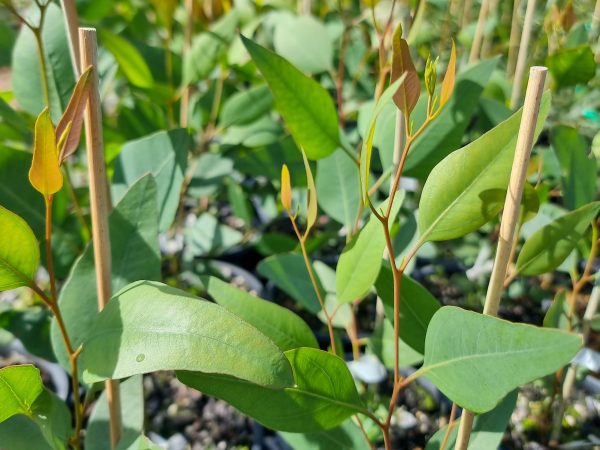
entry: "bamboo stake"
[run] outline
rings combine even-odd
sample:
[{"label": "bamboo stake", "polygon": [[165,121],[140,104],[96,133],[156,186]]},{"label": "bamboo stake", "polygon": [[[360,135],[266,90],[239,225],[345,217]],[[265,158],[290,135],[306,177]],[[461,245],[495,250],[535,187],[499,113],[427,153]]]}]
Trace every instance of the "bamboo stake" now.
[{"label": "bamboo stake", "polygon": [[507,75],[510,79],[514,75],[516,63],[517,53],[518,55],[520,25],[519,20],[519,12],[521,4],[521,0],[514,0],[512,16],[511,29],[509,42],[509,46],[507,66]]},{"label": "bamboo stake", "polygon": [[[494,32],[493,30],[486,32],[484,27],[484,33],[482,46],[480,54],[480,58],[483,59],[489,57],[491,52],[493,43]],[[487,16],[492,21],[498,17],[498,11],[500,0],[491,0]]]},{"label": "bamboo stake", "polygon": [[80,58],[79,39],[78,30],[79,26],[77,12],[75,5],[74,0],[61,0],[61,5],[65,22],[65,26],[67,31],[68,43],[75,76],[77,77],[81,74],[80,67]]},{"label": "bamboo stake", "polygon": [[462,28],[464,27],[470,23],[472,9],[473,7],[473,0],[465,0],[462,12],[462,16],[460,20],[460,27]]},{"label": "bamboo stake", "polygon": [[[90,206],[92,222],[92,234],[97,285],[98,309],[102,310],[110,299],[112,291],[111,278],[111,254],[108,215],[111,208],[105,165],[101,117],[101,106],[98,85],[96,29],[92,28],[79,28],[81,71],[90,66],[93,67],[91,88],[85,114],[86,147],[87,151],[89,181],[90,187]],[[109,411],[109,424],[112,449],[116,448],[121,436],[122,428],[119,385],[118,380],[107,380],[105,384]]]},{"label": "bamboo stake", "polygon": [[[185,58],[190,52],[192,44],[194,17],[194,7],[195,3],[194,0],[185,0],[185,7],[188,17],[185,28],[184,42],[183,53]],[[190,87],[188,83],[183,89],[180,104],[180,126],[183,128],[187,128],[189,119],[189,115]]]},{"label": "bamboo stake", "polygon": [[468,62],[470,64],[474,62],[478,59],[480,54],[484,31],[490,4],[490,0],[483,0],[480,9],[474,38],[470,53]]},{"label": "bamboo stake", "polygon": [[[534,136],[547,71],[546,67],[531,67],[530,74],[511,173],[511,176],[503,210],[498,243],[492,274],[488,286],[483,314],[497,316],[497,314],[507,270],[510,259],[511,250],[514,239],[518,238],[515,234],[520,211],[520,207]],[[455,450],[467,450],[474,417],[473,413],[465,410],[461,418]]]},{"label": "bamboo stake", "polygon": [[513,82],[513,87],[511,99],[511,108],[515,108],[521,96],[521,86],[527,61],[528,51],[532,29],[536,4],[536,0],[528,0],[526,10],[525,18],[520,43],[516,66],[515,75]]}]

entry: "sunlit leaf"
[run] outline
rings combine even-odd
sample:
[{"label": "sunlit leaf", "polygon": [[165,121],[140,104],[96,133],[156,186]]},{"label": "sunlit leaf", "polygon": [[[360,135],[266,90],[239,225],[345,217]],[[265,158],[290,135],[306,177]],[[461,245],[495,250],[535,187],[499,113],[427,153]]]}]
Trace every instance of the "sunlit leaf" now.
[{"label": "sunlit leaf", "polygon": [[316,222],[317,217],[318,203],[317,196],[317,192],[312,172],[304,151],[302,151],[303,159],[306,173],[308,194],[307,201],[307,225],[305,235],[308,235],[310,231]]},{"label": "sunlit leaf", "polygon": [[0,206],[0,290],[7,290],[26,285],[33,280],[39,264],[40,256],[38,243],[33,232],[22,218],[8,210]]},{"label": "sunlit leaf", "polygon": [[0,423],[14,415],[18,414],[31,415],[33,405],[36,400],[43,390],[42,382],[39,370],[34,365],[20,365],[16,366],[8,366],[0,369],[0,402],[3,406],[0,410]]},{"label": "sunlit leaf", "polygon": [[283,164],[281,171],[281,191],[280,195],[283,208],[289,212],[291,212],[292,206],[292,198],[290,176],[289,171],[287,165]]},{"label": "sunlit leaf", "polygon": [[41,112],[36,121],[35,126],[35,136],[33,158],[31,167],[29,173],[29,179],[33,187],[47,198],[62,189],[63,179],[59,164],[59,158],[54,127],[51,120],[49,110],[46,108]]},{"label": "sunlit leaf", "polygon": [[415,374],[424,376],[434,383],[443,393],[460,406],[477,413],[490,412],[511,390],[555,371],[569,363],[582,346],[582,340],[579,335],[517,323],[513,323],[491,316],[481,314],[450,306],[444,306],[434,315],[428,327],[425,348],[425,359],[423,367]]},{"label": "sunlit leaf", "polygon": [[450,58],[448,64],[444,78],[442,84],[440,94],[440,108],[442,108],[448,101],[452,94],[454,90],[455,83],[456,63],[456,51],[454,42],[452,42],[452,46]]}]

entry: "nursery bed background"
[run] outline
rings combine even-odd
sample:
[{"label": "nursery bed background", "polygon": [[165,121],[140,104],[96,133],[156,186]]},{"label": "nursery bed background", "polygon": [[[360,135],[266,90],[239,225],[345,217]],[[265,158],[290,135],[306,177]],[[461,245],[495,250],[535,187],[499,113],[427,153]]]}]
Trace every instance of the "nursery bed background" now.
[{"label": "nursery bed background", "polygon": [[[490,191],[483,221],[470,230],[445,237],[415,247],[421,234],[418,212],[424,185],[435,167],[456,150],[497,129],[522,105],[529,66],[544,65],[550,69],[541,114],[547,115],[531,155],[514,250],[498,315],[506,320],[583,333],[586,343],[572,364],[522,387],[476,424],[470,449],[583,449],[600,447],[599,317],[590,306],[597,269],[598,159],[600,155],[600,2],[464,0],[397,1],[379,0],[155,0],[76,0],[77,22],[97,28],[99,89],[106,168],[114,208],[109,218],[113,291],[140,279],[158,281],[227,306],[225,297],[248,299],[219,280],[291,310],[307,324],[321,350],[333,347],[346,361],[361,397],[377,417],[384,417],[394,389],[394,326],[383,315],[393,315],[392,271],[381,260],[385,241],[374,258],[365,251],[354,258],[358,272],[340,274],[339,257],[360,229],[366,246],[378,247],[384,235],[368,228],[375,220],[363,200],[367,183],[374,204],[387,199],[398,162],[397,133],[416,131],[429,117],[429,100],[441,107],[439,114],[414,142],[406,161],[389,227],[397,262],[409,258],[401,288],[420,305],[401,327],[416,328],[413,337],[400,335],[400,375],[408,378],[423,362],[426,323],[441,304],[481,312],[493,263],[505,190]],[[58,291],[58,304],[77,344],[98,317],[85,137],[74,143],[61,168],[62,189],[51,193],[52,268],[48,271],[44,198],[30,173],[39,113],[48,106],[47,123],[59,124],[80,75],[63,9],[72,2],[0,0],[0,205],[25,220],[40,244],[42,266],[35,272],[35,284],[45,292]],[[171,371],[129,377],[120,384],[124,437],[119,448],[218,449],[354,449],[383,448],[385,436],[373,420],[343,422],[332,430],[308,433],[273,432],[221,400],[183,385]],[[40,370],[44,386],[74,410],[69,361],[51,311],[31,288],[22,287],[0,293],[0,367],[31,363]],[[450,449],[444,427],[456,419],[452,401],[429,380],[420,378],[399,393],[389,428],[394,449]],[[40,424],[31,411],[4,417],[0,403],[0,448],[8,450],[65,448],[73,444],[71,414],[53,403],[52,424]],[[82,439],[85,449],[110,449],[107,401],[99,383],[79,388],[86,431]],[[540,269],[518,269],[522,244],[569,213],[576,217],[542,240],[571,243]],[[342,275],[350,285],[376,265],[375,281],[351,300],[339,285]],[[441,167],[449,181],[488,169],[458,165]],[[402,107],[386,88],[405,71]],[[20,235],[0,221],[0,243],[6,247]],[[365,155],[365,141],[373,145],[369,169],[358,171],[354,162]],[[284,320],[258,304],[255,315]],[[516,137],[520,124],[513,120],[503,133]],[[444,100],[442,83],[451,78],[452,95]],[[508,182],[509,169],[487,175]],[[294,66],[290,68],[264,49],[271,49]],[[313,272],[308,273],[303,253],[310,257]],[[293,115],[307,109],[311,120]],[[323,89],[310,91],[309,78]],[[413,119],[403,124],[399,110]],[[462,333],[452,328],[449,339]]]}]

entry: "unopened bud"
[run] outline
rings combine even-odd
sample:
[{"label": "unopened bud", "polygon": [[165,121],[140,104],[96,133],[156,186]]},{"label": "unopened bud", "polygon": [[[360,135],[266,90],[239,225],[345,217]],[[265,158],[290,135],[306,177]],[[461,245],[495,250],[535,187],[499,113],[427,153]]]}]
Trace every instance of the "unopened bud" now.
[{"label": "unopened bud", "polygon": [[430,55],[427,59],[426,63],[425,74],[425,83],[428,94],[431,98],[433,96],[435,91],[437,79],[437,63],[438,59],[432,60]]}]

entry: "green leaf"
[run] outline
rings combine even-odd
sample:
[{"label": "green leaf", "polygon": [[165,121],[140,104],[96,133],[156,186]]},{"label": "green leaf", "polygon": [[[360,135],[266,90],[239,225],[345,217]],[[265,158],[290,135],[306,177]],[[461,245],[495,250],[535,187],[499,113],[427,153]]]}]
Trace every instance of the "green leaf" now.
[{"label": "green leaf", "polygon": [[[135,375],[119,384],[121,404],[121,415],[123,422],[123,429],[122,436],[119,442],[119,446],[126,448],[134,442],[143,431],[144,425],[144,395],[141,375]],[[110,440],[109,419],[109,413],[106,395],[106,391],[103,391],[102,395],[98,398],[91,412],[86,430],[85,439],[85,446],[86,450],[111,450]]]},{"label": "green leaf", "polygon": [[[469,441],[469,448],[474,449],[497,449],[500,445],[516,404],[518,392],[514,391],[509,394],[492,410],[484,414],[476,416],[473,424],[472,431]],[[428,442],[425,450],[440,450],[447,431],[447,425],[439,430],[435,434]],[[455,445],[460,422],[460,417],[453,425],[449,439],[446,444],[446,449],[452,449]]]},{"label": "green leaf", "polygon": [[283,351],[290,350],[301,347],[309,347],[318,348],[318,344],[314,335],[306,323],[298,316],[289,310],[269,301],[263,300],[214,277],[208,277],[205,281],[207,292],[218,304],[257,328],[277,345]]},{"label": "green leaf", "polygon": [[[50,109],[53,121],[57,123],[68,102],[75,83],[62,11],[56,4],[51,3],[47,9],[42,32],[44,51],[45,56],[50,100]],[[12,53],[11,78],[14,95],[17,102],[25,111],[34,116],[38,115],[45,106],[39,63],[37,45],[33,34],[27,26],[22,26]]]},{"label": "green leaf", "polygon": [[154,86],[154,80],[151,72],[146,62],[134,45],[119,35],[112,33],[104,28],[98,30],[99,36],[99,44],[101,45],[113,55],[124,75],[131,84],[137,87],[149,89]]},{"label": "green leaf", "polygon": [[[461,146],[466,131],[478,106],[479,99],[500,59],[494,58],[479,63],[469,68],[457,76],[455,88],[451,96],[432,126],[427,127],[414,143],[414,147],[408,155],[404,173],[409,176],[425,180],[435,165],[451,152],[455,150]],[[393,135],[393,128],[385,134],[389,136],[385,146],[377,142],[384,166],[388,166],[392,163]],[[411,115],[417,126],[423,121],[426,113],[427,100],[424,95],[420,100]],[[393,120],[390,124],[396,124]]]},{"label": "green leaf", "polygon": [[43,391],[43,386],[39,370],[34,365],[19,365],[17,366],[10,366],[0,369],[0,401],[2,405],[0,412],[0,423],[17,414],[23,414],[31,417],[33,413],[33,404]]},{"label": "green leaf", "polygon": [[378,117],[386,107],[392,101],[394,96],[404,81],[406,75],[402,75],[389,86],[387,87],[378,100],[371,114],[363,141],[360,157],[360,175],[362,195],[364,205],[368,204],[369,198],[368,192],[369,186],[371,159],[373,145]]},{"label": "green leaf", "polygon": [[352,227],[356,221],[360,202],[360,179],[359,170],[355,164],[343,151],[339,150],[328,156],[318,161],[317,166],[316,184],[319,201],[319,205],[326,214],[346,227]]},{"label": "green leaf", "polygon": [[525,242],[518,256],[516,267],[517,272],[522,275],[537,275],[549,272],[558,267],[569,255],[583,237],[600,210],[600,202],[593,202],[560,217],[537,231]]},{"label": "green leaf", "polygon": [[268,86],[264,84],[260,84],[243,91],[237,93],[231,96],[224,102],[219,122],[221,126],[226,127],[233,125],[245,125],[250,123],[269,112],[273,104],[273,98]]},{"label": "green leaf", "polygon": [[14,307],[0,312],[0,329],[10,332],[13,336],[19,339],[27,350],[34,355],[41,357],[49,361],[56,361],[51,346],[49,333],[50,333],[51,314],[47,308],[40,306],[33,306],[25,309],[18,309]]},{"label": "green leaf", "polygon": [[578,133],[576,129],[568,126],[560,125],[552,129],[551,138],[552,147],[560,164],[562,171],[561,177],[563,198],[567,208],[572,210],[580,207],[594,200],[596,196],[596,162],[593,156],[588,155],[588,145],[584,138]]},{"label": "green leaf", "polygon": [[[416,351],[422,354],[425,352],[425,343],[428,326],[431,319],[440,307],[439,302],[420,284],[407,276],[403,274],[400,287],[399,324],[400,338]],[[387,263],[382,268],[375,284],[378,296],[382,299],[386,317],[390,323],[394,324],[394,308],[393,277],[391,269]]]},{"label": "green leaf", "polygon": [[298,146],[302,147],[310,159],[318,159],[326,157],[341,145],[340,141],[337,115],[333,101],[325,89],[316,82],[302,73],[285,59],[248,39],[242,36],[242,40],[253,60],[265,78],[274,96],[276,105]]},{"label": "green leaf", "polygon": [[27,285],[34,277],[39,264],[40,256],[38,244],[34,234],[25,221],[17,215],[6,209],[0,206],[0,290],[7,290]]},{"label": "green leaf", "polygon": [[190,171],[191,179],[187,190],[187,194],[196,198],[213,196],[222,186],[223,179],[233,171],[233,163],[230,159],[222,157],[220,154],[212,153],[203,153],[198,159],[191,164]]},{"label": "green leaf", "polygon": [[177,129],[169,131],[161,131],[143,138],[126,143],[115,162],[115,169],[113,179],[113,196],[116,202],[122,198],[128,187],[132,186],[137,179],[149,172],[153,175],[156,180],[160,220],[159,225],[160,232],[167,230],[173,221],[179,205],[180,190],[183,182],[187,163],[188,151],[191,145],[191,140],[186,130],[182,129]]},{"label": "green leaf", "polygon": [[325,25],[313,17],[305,15],[301,16],[281,15],[278,19],[274,33],[273,41],[276,52],[302,71],[310,73],[317,73],[332,70],[333,52],[333,46]]},{"label": "green leaf", "polygon": [[234,376],[262,386],[277,388],[292,385],[293,379],[289,364],[275,344],[255,328],[221,307],[193,296],[185,292],[157,282],[141,281],[131,284],[117,293],[100,314],[84,344],[81,358],[84,382],[90,383],[110,378],[116,379],[161,370],[190,370]]},{"label": "green leaf", "polygon": [[302,256],[297,253],[286,253],[271,256],[264,259],[259,263],[257,269],[259,274],[270,280],[279,288],[288,294],[295,300],[301,304],[311,312],[317,314],[321,309]]},{"label": "green leaf", "polygon": [[[508,119],[468,145],[450,154],[435,167],[425,183],[419,205],[419,229],[422,241],[432,241],[447,240],[463,236],[478,229],[499,213],[503,206],[511,171],[522,109]],[[539,135],[550,107],[550,96],[548,92],[543,97],[536,129],[535,139]]]},{"label": "green leaf", "polygon": [[556,84],[556,88],[561,88],[586,83],[594,77],[596,70],[596,63],[594,59],[594,54],[590,46],[586,45],[582,45],[577,47],[561,49],[546,57],[545,64],[549,70]]},{"label": "green leaf", "polygon": [[565,290],[561,290],[556,295],[550,307],[546,313],[543,320],[543,326],[547,328],[555,328],[567,330],[569,326],[569,322],[568,318],[570,309],[568,304]]},{"label": "green leaf", "polygon": [[277,430],[292,432],[308,432],[334,428],[350,416],[364,410],[351,375],[345,363],[341,358],[320,350],[308,348],[300,348],[284,352],[293,369],[294,379],[294,386],[277,389],[269,389],[244,381],[216,374],[212,375],[202,373],[178,372],[177,376],[183,383],[204,393],[221,398],[267,427]]},{"label": "green leaf", "polygon": [[233,228],[219,223],[217,219],[212,215],[208,213],[203,213],[196,221],[193,225],[185,229],[185,242],[184,259],[189,260],[197,256],[201,257],[212,256],[220,254],[241,242],[243,238],[243,234]]},{"label": "green leaf", "polygon": [[[141,279],[159,280],[161,275],[160,268],[160,254],[158,246],[158,222],[156,206],[156,185],[151,175],[146,175],[133,185],[109,216],[109,225],[111,240],[112,268],[112,287],[114,292],[132,282]],[[59,306],[73,345],[77,348],[89,333],[97,317],[97,298],[95,265],[92,245],[88,245],[81,256],[74,265],[59,295]],[[69,367],[68,358],[59,329],[53,320],[51,333],[52,343],[57,358],[65,368]]]},{"label": "green leaf", "polygon": [[[380,270],[386,243],[383,226],[373,213],[367,224],[351,242],[347,244],[340,256],[336,269],[336,290],[338,301],[342,303],[355,301],[362,298],[374,284]],[[396,196],[389,220],[390,226],[395,220],[404,199],[404,190]],[[377,209],[386,211],[387,201]]]},{"label": "green leaf", "polygon": [[[373,353],[388,369],[393,370],[395,362],[394,333],[393,325],[389,320],[385,320],[376,326],[368,340],[367,348],[369,352]],[[416,365],[422,363],[423,359],[423,355],[412,348],[401,339],[399,339],[399,363],[400,367],[406,367]]]},{"label": "green leaf", "polygon": [[456,307],[446,306],[439,309],[430,322],[425,343],[425,363],[412,377],[424,376],[434,383],[443,393],[460,406],[476,413],[487,412],[494,408],[501,399],[514,389],[557,370],[569,362],[582,346],[581,336],[560,331],[541,328],[530,325],[513,323],[494,317],[472,312]]},{"label": "green leaf", "polygon": [[287,443],[295,449],[310,450],[370,450],[369,444],[360,430],[351,420],[347,420],[339,426],[330,430],[322,431],[311,433],[295,433],[281,432],[279,433]]},{"label": "green leaf", "polygon": [[232,10],[230,13],[224,16],[212,26],[210,30],[200,34],[193,39],[191,50],[187,54],[184,63],[183,74],[184,84],[188,85],[204,79],[208,77],[219,61],[224,56],[234,37],[239,20],[239,15],[236,10]]}]

